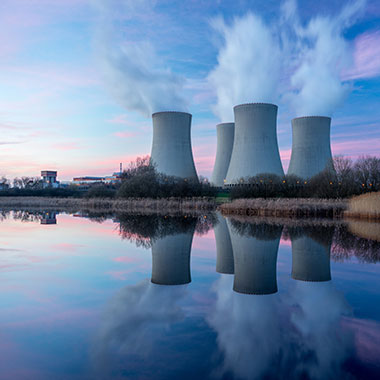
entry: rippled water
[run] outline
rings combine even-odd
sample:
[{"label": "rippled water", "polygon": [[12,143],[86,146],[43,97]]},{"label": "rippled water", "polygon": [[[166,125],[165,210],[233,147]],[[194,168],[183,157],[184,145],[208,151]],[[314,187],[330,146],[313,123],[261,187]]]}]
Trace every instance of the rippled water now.
[{"label": "rippled water", "polygon": [[380,243],[367,238],[376,238],[376,227],[363,225],[315,225],[307,223],[283,226],[274,222],[227,220],[218,215],[190,216],[140,216],[88,217],[67,214],[14,212],[2,214],[0,240],[0,379],[209,379],[237,379],[286,378],[315,379],[380,378]]}]

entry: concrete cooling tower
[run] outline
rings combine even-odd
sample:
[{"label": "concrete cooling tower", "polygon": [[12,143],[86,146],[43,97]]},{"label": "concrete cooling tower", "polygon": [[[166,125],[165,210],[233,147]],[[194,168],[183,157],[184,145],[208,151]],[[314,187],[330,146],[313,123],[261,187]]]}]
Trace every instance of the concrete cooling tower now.
[{"label": "concrete cooling tower", "polygon": [[234,107],[235,125],[234,143],[229,167],[226,178],[226,184],[229,185],[240,182],[240,178],[252,177],[264,173],[274,174],[280,176],[284,175],[279,153],[276,131],[277,107],[276,105],[264,103],[241,104]]},{"label": "concrete cooling tower", "polygon": [[308,179],[328,168],[333,170],[331,149],[330,144],[330,130],[331,118],[319,116],[309,116],[296,118],[292,120],[292,149],[291,158],[287,175],[295,175],[304,179]]},{"label": "concrete cooling tower", "polygon": [[292,278],[298,280],[303,281],[316,282],[329,281],[331,280],[330,261],[330,250],[331,244],[327,245],[324,245],[316,241],[309,237],[304,235],[304,236],[293,239],[291,239],[292,243]]},{"label": "concrete cooling tower", "polygon": [[217,144],[216,157],[213,172],[211,178],[211,183],[215,186],[222,187],[226,178],[227,173],[230,162],[232,151],[234,139],[234,123],[222,123],[217,125]]},{"label": "concrete cooling tower", "polygon": [[187,232],[174,235],[169,235],[154,242],[152,246],[152,273],[151,282],[160,285],[179,285],[186,284],[191,282],[190,265],[190,257],[192,241],[195,227],[193,229]]},{"label": "concrete cooling tower", "polygon": [[234,274],[234,261],[231,240],[229,232],[225,218],[222,215],[218,214],[218,222],[214,229],[215,238],[216,244],[216,252],[217,256],[216,261],[216,272],[224,274]]},{"label": "concrete cooling tower", "polygon": [[235,270],[233,290],[238,293],[262,295],[276,293],[277,289],[276,266],[279,243],[281,235],[281,228],[277,237],[272,239],[263,239],[239,234],[228,219],[228,226],[230,233],[234,258],[234,272]]},{"label": "concrete cooling tower", "polygon": [[155,165],[158,172],[167,175],[197,181],[198,179],[194,163],[191,145],[191,114],[182,112],[160,112],[152,114],[153,124],[153,138],[151,154],[151,162]]}]

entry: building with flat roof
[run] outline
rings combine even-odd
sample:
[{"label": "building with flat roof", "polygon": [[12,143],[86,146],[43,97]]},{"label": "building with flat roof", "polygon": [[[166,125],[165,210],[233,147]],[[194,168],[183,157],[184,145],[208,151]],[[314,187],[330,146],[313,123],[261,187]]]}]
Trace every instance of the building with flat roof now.
[{"label": "building with flat roof", "polygon": [[53,188],[59,187],[59,181],[57,181],[57,171],[45,170],[43,171],[41,171],[41,175],[43,184],[43,187],[55,187]]}]

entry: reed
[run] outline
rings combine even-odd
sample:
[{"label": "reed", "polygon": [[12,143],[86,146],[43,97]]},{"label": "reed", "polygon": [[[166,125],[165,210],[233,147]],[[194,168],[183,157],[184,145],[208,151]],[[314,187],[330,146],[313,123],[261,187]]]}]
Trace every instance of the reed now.
[{"label": "reed", "polygon": [[342,217],[344,211],[347,207],[347,200],[307,198],[273,198],[269,199],[259,198],[251,199],[238,199],[231,202],[218,206],[223,215],[241,215],[265,217],[296,218],[329,218],[338,219]]},{"label": "reed", "polygon": [[362,195],[351,198],[348,203],[348,207],[344,214],[345,217],[352,218],[372,220],[380,221],[380,192],[373,192],[369,193],[363,194]]},{"label": "reed", "polygon": [[87,199],[83,198],[58,198],[36,197],[0,197],[0,208],[5,209],[36,209],[45,210],[49,209],[54,210],[84,211],[105,212],[192,212],[212,211],[216,209],[216,204],[214,198],[179,198],[157,199],[141,198],[131,199],[109,199],[91,198]]}]

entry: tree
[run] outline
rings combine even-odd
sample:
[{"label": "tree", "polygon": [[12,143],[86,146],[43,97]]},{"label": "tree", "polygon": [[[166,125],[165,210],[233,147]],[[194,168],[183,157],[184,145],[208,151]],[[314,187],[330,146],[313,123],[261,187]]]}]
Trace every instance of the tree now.
[{"label": "tree", "polygon": [[354,169],[354,174],[356,179],[359,183],[363,191],[375,191],[380,189],[380,158],[368,156],[362,156],[355,162]]}]

